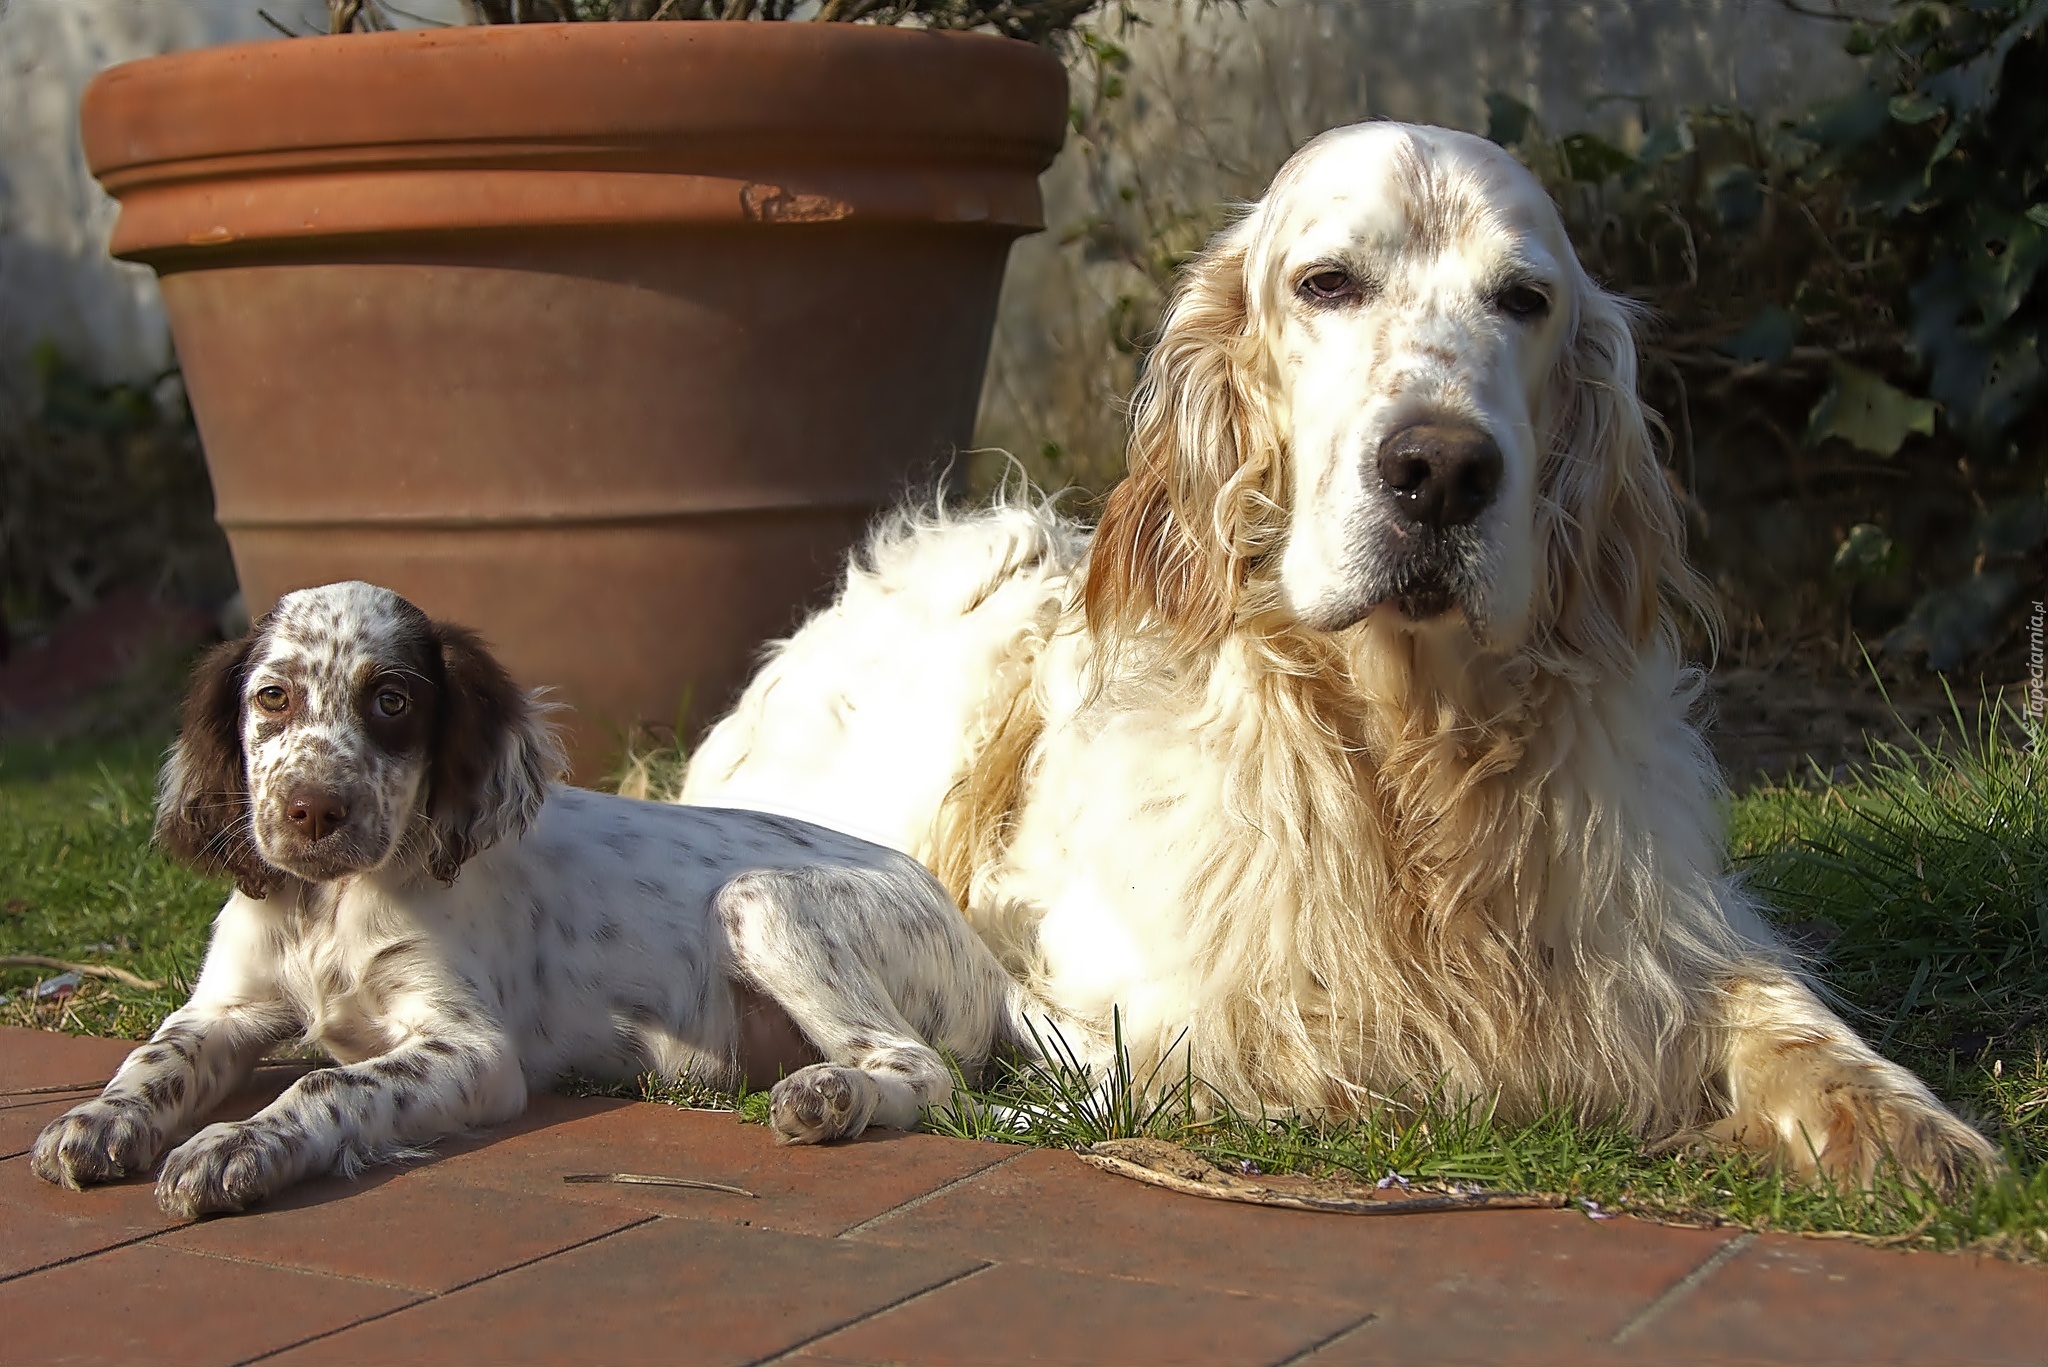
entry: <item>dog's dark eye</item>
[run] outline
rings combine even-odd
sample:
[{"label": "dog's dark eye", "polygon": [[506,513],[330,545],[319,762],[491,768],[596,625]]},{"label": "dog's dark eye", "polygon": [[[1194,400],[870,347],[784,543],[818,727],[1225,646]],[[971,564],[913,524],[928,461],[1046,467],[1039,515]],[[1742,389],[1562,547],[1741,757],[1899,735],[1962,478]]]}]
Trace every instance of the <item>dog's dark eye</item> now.
[{"label": "dog's dark eye", "polygon": [[1542,290],[1530,285],[1514,285],[1500,292],[1495,299],[1495,306],[1510,317],[1523,321],[1535,320],[1544,317],[1550,309],[1550,300]]},{"label": "dog's dark eye", "polygon": [[1345,270],[1335,267],[1321,267],[1302,278],[1297,287],[1297,292],[1303,299],[1318,303],[1340,303],[1362,298],[1363,290],[1358,280]]},{"label": "dog's dark eye", "polygon": [[405,713],[411,704],[409,698],[402,693],[391,689],[384,689],[375,696],[375,707],[379,714],[387,718],[395,718]]},{"label": "dog's dark eye", "polygon": [[266,712],[277,713],[285,710],[289,702],[289,694],[282,686],[272,685],[258,690],[254,696],[257,705]]}]

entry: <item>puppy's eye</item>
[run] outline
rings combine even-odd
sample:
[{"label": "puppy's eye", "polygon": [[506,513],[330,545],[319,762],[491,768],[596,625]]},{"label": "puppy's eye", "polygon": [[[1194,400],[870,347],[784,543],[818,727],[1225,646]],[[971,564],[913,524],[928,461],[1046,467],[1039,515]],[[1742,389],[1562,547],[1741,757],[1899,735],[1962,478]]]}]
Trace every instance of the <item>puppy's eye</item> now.
[{"label": "puppy's eye", "polygon": [[1495,306],[1503,313],[1519,321],[1533,321],[1546,316],[1550,308],[1550,298],[1541,290],[1531,285],[1514,285],[1500,292],[1494,300]]},{"label": "puppy's eye", "polygon": [[1346,302],[1362,298],[1364,293],[1361,283],[1348,272],[1340,268],[1327,266],[1318,268],[1302,278],[1297,287],[1297,294],[1306,301],[1325,304]]},{"label": "puppy's eye", "polygon": [[378,692],[374,701],[374,706],[380,715],[387,718],[394,718],[404,714],[409,709],[410,700],[404,693],[391,689],[385,689]]},{"label": "puppy's eye", "polygon": [[289,694],[282,686],[272,685],[258,690],[254,696],[257,706],[266,712],[275,713],[283,712],[289,704]]}]

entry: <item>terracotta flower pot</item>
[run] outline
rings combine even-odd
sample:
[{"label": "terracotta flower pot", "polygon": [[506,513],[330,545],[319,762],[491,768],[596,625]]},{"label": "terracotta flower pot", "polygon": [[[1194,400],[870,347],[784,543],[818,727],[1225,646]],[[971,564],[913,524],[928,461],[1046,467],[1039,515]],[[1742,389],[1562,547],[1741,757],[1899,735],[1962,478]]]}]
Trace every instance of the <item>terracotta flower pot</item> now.
[{"label": "terracotta flower pot", "polygon": [[522,681],[555,686],[568,703],[579,777],[600,775],[634,723],[713,719],[739,684],[760,641],[790,628],[871,517],[969,440],[1009,242],[1042,225],[1037,179],[1062,143],[1065,73],[1050,54],[1013,40],[833,23],[541,24],[305,39],[198,51],[111,68],[87,90],[81,111],[90,166],[121,205],[112,251],[156,268],[227,532],[252,612],[294,587],[364,577],[483,632]]}]

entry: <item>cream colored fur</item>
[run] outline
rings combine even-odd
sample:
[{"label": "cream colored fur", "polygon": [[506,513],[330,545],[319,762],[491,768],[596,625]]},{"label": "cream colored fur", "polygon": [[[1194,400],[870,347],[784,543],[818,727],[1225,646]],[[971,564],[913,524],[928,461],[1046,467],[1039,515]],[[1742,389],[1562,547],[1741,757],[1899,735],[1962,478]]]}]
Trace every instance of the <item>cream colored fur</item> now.
[{"label": "cream colored fur", "polygon": [[[1497,148],[1459,133],[1381,124],[1328,133],[1299,152],[1263,199],[1189,267],[1135,400],[1130,468],[1091,539],[1042,507],[899,520],[881,530],[837,603],[782,645],[689,769],[685,801],[765,806],[856,830],[911,852],[945,876],[1000,959],[1048,1006],[1091,1027],[1103,1058],[1115,1010],[1140,1076],[1184,1039],[1194,1073],[1236,1105],[1350,1112],[1440,1089],[1523,1117],[1553,1103],[1623,1120],[1650,1139],[1697,1131],[1860,1181],[1890,1152],[1912,1173],[1949,1188],[1996,1155],[1909,1073],[1879,1058],[1804,985],[1724,860],[1720,778],[1692,719],[1702,682],[1680,659],[1679,614],[1710,612],[1702,584],[1682,562],[1682,520],[1650,444],[1627,309],[1585,277],[1541,188]],[[1483,428],[1500,446],[1505,474],[1481,520],[1453,611],[1417,622],[1396,608],[1388,566],[1401,536],[1370,454],[1401,423],[1440,413]],[[1303,281],[1338,267],[1361,283],[1354,302],[1316,305]],[[1498,302],[1516,282],[1545,296],[1541,314],[1511,314]]]}]

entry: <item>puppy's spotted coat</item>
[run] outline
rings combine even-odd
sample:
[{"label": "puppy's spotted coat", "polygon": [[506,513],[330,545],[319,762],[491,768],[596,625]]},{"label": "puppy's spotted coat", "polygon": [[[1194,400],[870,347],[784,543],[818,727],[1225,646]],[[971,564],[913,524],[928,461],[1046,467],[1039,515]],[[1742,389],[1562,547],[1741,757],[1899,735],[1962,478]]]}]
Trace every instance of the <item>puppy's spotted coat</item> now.
[{"label": "puppy's spotted coat", "polygon": [[220,647],[200,664],[163,777],[156,837],[173,856],[234,878],[192,999],[127,1060],[101,1096],[50,1124],[34,1146],[34,1171],[73,1188],[145,1170],[243,1080],[267,1049],[297,1037],[325,1049],[340,1065],[307,1074],[251,1120],[208,1126],[169,1152],[157,1184],[160,1204],[179,1216],[240,1209],[310,1174],[342,1170],[522,1111],[529,1092],[569,1070],[616,1080],[650,1069],[723,1083],[774,1078],[776,1063],[821,1057],[774,1086],[772,1122],[784,1139],[808,1143],[858,1135],[867,1125],[914,1127],[922,1107],[950,1099],[950,1075],[934,1044],[973,1068],[999,1043],[1026,1047],[1025,1002],[934,879],[910,858],[804,822],[747,812],[643,803],[556,785],[561,757],[540,713],[468,630],[434,622],[391,591],[347,582],[290,594],[243,640]]}]

